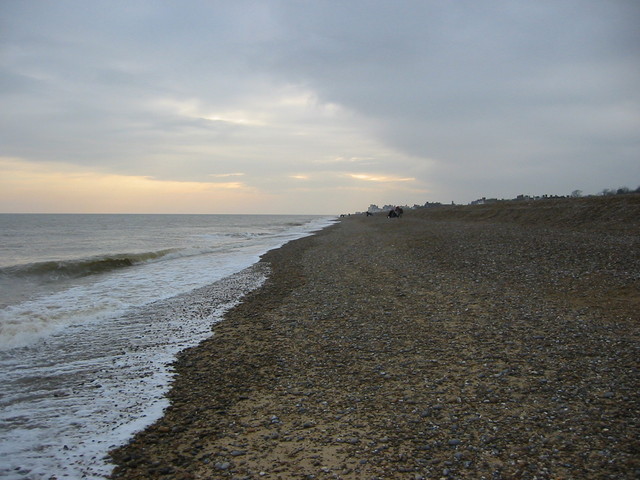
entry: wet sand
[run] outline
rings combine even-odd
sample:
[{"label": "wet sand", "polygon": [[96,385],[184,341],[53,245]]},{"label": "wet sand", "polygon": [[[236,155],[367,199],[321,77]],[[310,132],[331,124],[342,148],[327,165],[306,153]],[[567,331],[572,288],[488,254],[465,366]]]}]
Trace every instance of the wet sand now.
[{"label": "wet sand", "polygon": [[640,477],[640,328],[640,195],[619,203],[586,201],[429,209],[406,212],[403,218],[352,216],[323,231],[268,253],[261,262],[272,271],[269,280],[215,326],[213,337],[182,354],[175,365],[177,374],[165,416],[112,455],[117,464],[114,479],[306,479],[427,479],[438,478],[501,479],[628,479]]}]

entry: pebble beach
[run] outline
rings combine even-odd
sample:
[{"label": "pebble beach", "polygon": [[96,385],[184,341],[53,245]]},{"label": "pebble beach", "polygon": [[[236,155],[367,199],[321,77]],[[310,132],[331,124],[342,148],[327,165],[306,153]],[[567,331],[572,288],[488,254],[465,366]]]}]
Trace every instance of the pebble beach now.
[{"label": "pebble beach", "polygon": [[183,352],[174,366],[175,376],[164,416],[111,454],[116,466],[113,479],[636,479],[640,473],[640,195],[549,200],[406,210],[402,218],[387,218],[385,214],[347,216],[331,227],[265,254],[259,265],[269,276],[263,286],[248,295],[213,327],[212,337]]}]

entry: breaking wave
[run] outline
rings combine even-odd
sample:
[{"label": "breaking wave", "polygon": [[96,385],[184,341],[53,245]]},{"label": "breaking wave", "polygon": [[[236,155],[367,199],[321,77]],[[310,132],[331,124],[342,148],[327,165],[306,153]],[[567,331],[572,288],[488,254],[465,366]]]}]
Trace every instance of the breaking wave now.
[{"label": "breaking wave", "polygon": [[157,251],[132,254],[118,254],[87,258],[57,261],[46,261],[0,268],[0,276],[25,278],[30,277],[36,277],[40,279],[53,281],[63,279],[77,278],[104,273],[145,263],[158,260],[164,257],[175,255],[179,249],[166,249]]}]

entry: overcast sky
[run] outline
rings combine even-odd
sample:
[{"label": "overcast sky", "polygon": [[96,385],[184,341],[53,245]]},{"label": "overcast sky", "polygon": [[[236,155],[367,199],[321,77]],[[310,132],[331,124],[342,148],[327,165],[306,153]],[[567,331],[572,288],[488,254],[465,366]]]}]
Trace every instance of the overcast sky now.
[{"label": "overcast sky", "polygon": [[465,203],[480,197],[512,198],[519,194],[568,194],[577,189],[590,194],[609,188],[640,186],[640,4],[637,0],[367,0],[87,1],[4,0],[0,2],[0,212],[331,213],[363,211],[371,204]]}]

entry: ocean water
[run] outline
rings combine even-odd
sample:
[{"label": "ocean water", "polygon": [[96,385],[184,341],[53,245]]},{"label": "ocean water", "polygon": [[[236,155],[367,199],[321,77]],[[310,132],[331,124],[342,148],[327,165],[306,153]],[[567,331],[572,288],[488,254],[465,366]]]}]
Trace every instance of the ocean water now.
[{"label": "ocean water", "polygon": [[261,285],[268,274],[257,262],[262,253],[330,225],[335,217],[265,215],[28,215],[0,214],[0,479],[106,478],[112,470],[106,453],[158,418],[168,403],[165,397],[172,375],[170,365],[179,351],[197,344],[210,335],[212,325],[245,294]]}]

